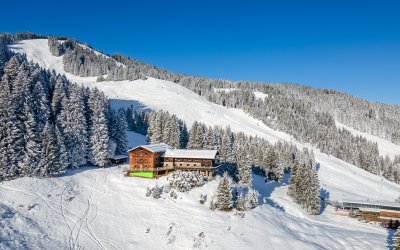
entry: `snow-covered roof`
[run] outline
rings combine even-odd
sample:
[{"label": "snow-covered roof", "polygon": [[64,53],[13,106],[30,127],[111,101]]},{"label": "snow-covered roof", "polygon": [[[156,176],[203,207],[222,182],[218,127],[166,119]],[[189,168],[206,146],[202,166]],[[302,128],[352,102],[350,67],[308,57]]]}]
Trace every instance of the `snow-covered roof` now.
[{"label": "snow-covered roof", "polygon": [[129,157],[126,155],[115,155],[111,157],[111,159],[116,160],[125,159]]},{"label": "snow-covered roof", "polygon": [[167,149],[163,155],[161,156],[165,158],[167,157],[178,158],[186,158],[205,159],[215,159],[218,151],[216,150],[193,150],[175,149]]},{"label": "snow-covered roof", "polygon": [[368,200],[370,201],[362,200],[343,200],[343,203],[360,204],[364,205],[379,206],[391,207],[400,208],[400,204],[399,203],[384,201],[374,201]]},{"label": "snow-covered roof", "polygon": [[154,153],[160,152],[164,152],[168,149],[172,148],[172,147],[164,143],[159,143],[161,144],[154,144],[144,145],[140,145],[129,150],[127,151],[129,152],[136,149],[137,148],[142,147]]}]

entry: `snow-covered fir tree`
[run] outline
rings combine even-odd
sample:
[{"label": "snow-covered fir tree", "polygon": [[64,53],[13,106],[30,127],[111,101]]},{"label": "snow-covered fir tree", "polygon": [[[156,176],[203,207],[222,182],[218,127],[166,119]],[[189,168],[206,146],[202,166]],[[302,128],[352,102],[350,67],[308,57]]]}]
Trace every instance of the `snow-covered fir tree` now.
[{"label": "snow-covered fir tree", "polygon": [[250,189],[247,194],[245,198],[246,207],[250,209],[252,209],[256,208],[259,204],[259,196],[260,196],[257,190],[253,189]]},{"label": "snow-covered fir tree", "polygon": [[195,121],[192,126],[189,132],[188,148],[191,149],[203,149],[204,143],[204,125],[196,121]]},{"label": "snow-covered fir tree", "polygon": [[308,151],[304,151],[301,161],[296,160],[291,171],[290,185],[288,193],[293,199],[297,203],[302,207],[310,214],[320,214],[320,189],[317,171],[315,169],[309,162],[313,160],[309,153],[305,153]]},{"label": "snow-covered fir tree", "polygon": [[233,205],[232,189],[231,185],[232,181],[226,171],[221,179],[217,189],[217,208],[220,210],[224,211],[228,211],[232,209]]},{"label": "snow-covered fir tree", "polygon": [[42,143],[42,147],[39,165],[39,176],[53,176],[58,175],[64,172],[65,166],[61,164],[60,159],[61,153],[57,144],[57,137],[53,125],[47,122],[41,134]]},{"label": "snow-covered fir tree", "polygon": [[239,183],[239,184],[244,187],[250,187],[252,183],[252,168],[250,158],[250,156],[247,151],[247,146],[242,144],[239,144],[236,149],[236,160]]},{"label": "snow-covered fir tree", "polygon": [[127,149],[128,145],[127,134],[128,125],[126,120],[126,116],[123,110],[121,109],[116,112],[112,112],[112,116],[114,116],[113,120],[112,118],[113,124],[111,125],[114,129],[112,134],[111,135],[112,140],[115,141],[116,145],[115,154],[117,155],[126,154]]},{"label": "snow-covered fir tree", "polygon": [[102,99],[104,98],[99,92],[93,91],[90,100],[90,104],[92,112],[92,126],[90,134],[91,149],[93,158],[93,164],[101,167],[105,167],[109,162],[110,156],[112,156],[112,152],[110,152],[110,141],[108,128],[107,123],[107,114],[108,108],[107,103]]},{"label": "snow-covered fir tree", "polygon": [[246,202],[246,200],[242,192],[239,192],[236,198],[236,209],[239,211],[244,211],[248,210],[248,206]]}]

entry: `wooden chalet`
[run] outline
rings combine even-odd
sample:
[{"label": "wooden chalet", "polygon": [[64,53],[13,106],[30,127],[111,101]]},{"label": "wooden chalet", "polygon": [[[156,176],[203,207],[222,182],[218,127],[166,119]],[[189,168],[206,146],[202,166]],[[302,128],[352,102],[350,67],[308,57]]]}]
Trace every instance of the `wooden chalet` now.
[{"label": "wooden chalet", "polygon": [[150,178],[156,177],[159,175],[167,174],[169,171],[173,171],[175,169],[172,167],[164,167],[162,162],[161,156],[168,148],[172,148],[169,145],[162,143],[161,144],[141,145],[136,147],[129,150],[130,168],[125,175],[132,176],[136,176]]},{"label": "wooden chalet", "polygon": [[214,173],[218,163],[218,150],[192,150],[174,149],[167,144],[161,143],[162,144],[141,145],[129,150],[130,168],[125,173],[126,176],[134,176],[152,178],[167,174],[172,171],[178,170],[185,171],[196,171],[201,173],[206,176],[210,176]]}]

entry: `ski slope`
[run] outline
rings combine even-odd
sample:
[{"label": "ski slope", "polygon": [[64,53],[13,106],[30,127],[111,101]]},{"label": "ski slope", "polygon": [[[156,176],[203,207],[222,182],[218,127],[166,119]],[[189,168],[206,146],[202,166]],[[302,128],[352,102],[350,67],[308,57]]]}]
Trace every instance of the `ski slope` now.
[{"label": "ski slope", "polygon": [[344,128],[352,133],[353,135],[360,136],[367,139],[373,142],[377,143],[379,151],[382,156],[389,156],[392,160],[394,159],[396,155],[400,155],[400,145],[395,144],[388,140],[367,133],[361,132],[343,124],[336,122],[337,127],[342,128]]},{"label": "ski slope", "polygon": [[[117,243],[132,248],[154,249],[161,242],[165,243],[168,237],[166,233],[169,223],[175,223],[176,239],[173,249],[190,249],[195,235],[204,232],[206,236],[206,244],[212,249],[263,249],[270,247],[289,249],[385,249],[387,233],[385,230],[360,223],[347,218],[337,217],[330,219],[332,211],[326,211],[320,216],[308,216],[292,203],[285,193],[284,186],[268,191],[257,182],[261,192],[285,208],[286,213],[270,205],[265,205],[247,214],[243,220],[236,217],[231,213],[211,213],[206,207],[197,205],[197,198],[201,192],[211,195],[217,183],[213,182],[198,190],[194,190],[175,203],[167,199],[163,200],[150,201],[143,196],[146,186],[155,184],[156,180],[150,180],[123,178],[119,168],[78,170],[60,178],[42,180],[25,178],[1,184],[1,200],[11,201],[3,203],[14,212],[22,202],[15,197],[19,195],[41,202],[40,208],[44,208],[60,220],[65,221],[65,230],[49,237],[63,239],[60,244],[77,241],[86,248],[102,248],[96,238],[108,240],[104,248],[110,248]],[[60,74],[64,74],[72,81],[91,87],[96,87],[107,94],[115,107],[134,105],[135,108],[163,109],[175,114],[190,126],[196,119],[209,125],[230,126],[233,131],[261,137],[274,143],[280,140],[290,141],[300,147],[307,147],[314,150],[316,160],[319,164],[319,177],[321,186],[329,195],[329,199],[340,201],[344,199],[395,201],[400,191],[399,186],[338,159],[322,153],[308,145],[297,142],[289,135],[272,129],[238,109],[230,109],[209,102],[204,98],[175,83],[152,78],[145,80],[110,82],[95,82],[95,77],[80,77],[69,74],[64,71],[61,57],[51,56],[46,39],[22,41],[10,47],[16,52],[26,54],[28,59],[47,69],[53,69]],[[76,200],[77,205],[68,207],[65,220],[58,212],[63,209],[59,195],[63,187],[74,184],[84,187]],[[40,209],[36,213],[37,226],[48,227]],[[52,202],[45,197],[48,193],[57,201]],[[13,190],[24,182],[28,182],[18,191]],[[143,233],[147,226],[151,227],[149,235]],[[167,249],[173,246],[161,245],[160,249]],[[67,242],[64,238],[68,232],[71,236]],[[21,218],[33,218],[22,213]],[[91,230],[98,233],[89,237]],[[25,224],[21,222],[11,222],[11,224]],[[171,216],[167,211],[177,213]],[[74,225],[81,229],[79,233]],[[100,193],[107,193],[104,197]],[[38,228],[37,230],[50,231]]]}]

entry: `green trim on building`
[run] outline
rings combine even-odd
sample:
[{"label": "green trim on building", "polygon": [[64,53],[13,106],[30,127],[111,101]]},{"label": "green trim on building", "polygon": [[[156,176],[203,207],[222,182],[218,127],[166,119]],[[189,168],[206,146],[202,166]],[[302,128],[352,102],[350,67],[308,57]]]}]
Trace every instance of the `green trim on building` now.
[{"label": "green trim on building", "polygon": [[154,178],[154,173],[151,171],[141,171],[137,172],[129,172],[129,176],[136,177],[152,178]]}]

